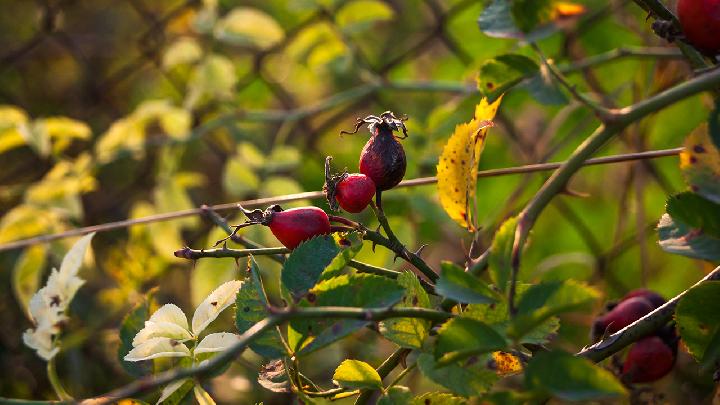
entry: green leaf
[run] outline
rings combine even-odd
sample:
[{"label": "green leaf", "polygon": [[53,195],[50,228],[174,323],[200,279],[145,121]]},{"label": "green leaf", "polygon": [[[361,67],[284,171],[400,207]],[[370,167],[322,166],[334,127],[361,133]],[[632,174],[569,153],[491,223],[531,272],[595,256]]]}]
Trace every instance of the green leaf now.
[{"label": "green leaf", "polygon": [[403,386],[392,386],[384,393],[378,401],[376,405],[412,405],[412,393],[407,387]]},{"label": "green leaf", "polygon": [[526,335],[534,329],[542,326],[544,322],[556,315],[566,312],[575,311],[590,306],[600,297],[600,293],[588,285],[572,280],[554,281],[533,285],[520,297],[517,307],[518,313],[508,330],[508,335],[516,339]]},{"label": "green leaf", "polygon": [[[263,289],[260,277],[259,269],[254,258],[250,257],[248,260],[248,275],[237,294],[236,298],[235,319],[236,327],[241,334],[244,333],[258,322],[269,316],[266,309],[268,303],[266,295]],[[277,331],[273,329],[266,331],[257,339],[249,345],[250,349],[266,358],[277,358],[284,355],[284,349]]]},{"label": "green leaf", "polygon": [[185,107],[192,109],[202,101],[204,97],[210,97],[227,98],[232,96],[232,91],[238,79],[235,72],[235,68],[231,60],[224,56],[216,54],[211,54],[193,69],[188,84],[189,89],[184,102]]},{"label": "green leaf", "polygon": [[[489,304],[469,304],[461,316],[477,320],[491,326],[500,334],[506,334],[510,321],[507,303],[505,300],[497,303]],[[543,344],[548,342],[548,337],[555,333],[559,327],[559,321],[554,317],[547,320],[519,339],[520,343],[524,343]],[[526,284],[519,284],[516,291],[517,299],[521,300],[523,296],[530,286]]]},{"label": "green leaf", "polygon": [[[717,335],[720,330],[720,302],[718,298],[720,294],[720,281],[709,281],[691,289],[681,298],[678,304],[675,315],[679,333],[689,352],[706,367],[714,367],[716,362],[720,359],[717,355],[717,347],[710,347],[714,339],[717,345]],[[706,353],[712,355],[706,357]]]},{"label": "green leaf", "polygon": [[361,31],[370,28],[374,23],[391,20],[394,15],[394,11],[387,3],[377,0],[357,0],[348,3],[338,10],[335,17],[338,24],[345,32],[351,33]]},{"label": "green leaf", "polygon": [[438,337],[435,349],[435,356],[438,360],[437,366],[446,364],[473,356],[504,349],[507,345],[505,338],[499,334],[496,330],[484,323],[470,318],[457,317],[447,322],[438,330]]},{"label": "green leaf", "polygon": [[354,389],[374,389],[383,387],[382,379],[378,373],[373,367],[366,363],[358,360],[351,360],[349,359],[342,362],[335,371],[333,377],[333,381],[337,384],[344,387]]},{"label": "green leaf", "polygon": [[438,384],[448,389],[461,396],[476,396],[487,392],[498,378],[495,372],[487,369],[483,363],[476,361],[471,364],[466,364],[462,366],[456,363],[444,366],[438,366],[434,358],[431,354],[423,353],[418,358],[417,363],[423,375]]},{"label": "green leaf", "polygon": [[511,264],[513,247],[518,219],[517,217],[511,217],[501,224],[495,235],[491,246],[491,250],[489,262],[489,272],[493,281],[503,292],[506,291],[512,268]]},{"label": "green leaf", "polygon": [[261,49],[267,49],[283,40],[285,34],[281,26],[269,15],[257,9],[245,7],[238,7],[233,9],[216,24],[214,30],[214,34],[217,39],[235,45],[252,46]]},{"label": "green leaf", "polygon": [[[417,318],[395,318],[384,321],[380,325],[380,332],[386,338],[402,347],[416,349],[421,348],[423,343],[427,337],[430,327],[430,321]],[[416,275],[411,272],[407,271],[400,274],[397,279],[398,284],[404,288],[405,292],[401,301],[395,307],[414,307],[431,308],[430,300],[427,293],[422,287]]]},{"label": "green leaf", "polygon": [[294,249],[284,264],[281,279],[283,284],[291,294],[293,299],[297,301],[321,279],[326,279],[338,274],[362,247],[362,242],[356,232],[342,237],[338,235],[326,235],[318,236],[304,242]]},{"label": "green leaf", "polygon": [[720,205],[708,200],[697,194],[690,192],[684,192],[670,197],[667,202],[666,207],[667,213],[675,220],[683,223],[693,228],[699,229],[702,233],[716,238],[720,238]]},{"label": "green leaf", "polygon": [[511,5],[511,14],[516,26],[520,28],[521,31],[528,33],[534,30],[540,25],[549,22],[551,18],[552,8],[552,0],[512,0]]},{"label": "green leaf", "polygon": [[513,54],[498,55],[495,59],[488,60],[481,65],[478,78],[478,87],[482,95],[487,96],[488,102],[493,102],[510,89],[525,79],[534,76],[539,70],[538,65],[531,59],[523,55]]},{"label": "green leaf", "polygon": [[[368,274],[353,274],[340,276],[320,282],[297,304],[302,307],[320,306],[377,307],[385,307],[395,304],[402,298],[404,290],[396,281],[385,277]],[[290,347],[296,350],[302,349],[299,354],[306,354],[346,336],[365,325],[368,321],[358,320],[317,319],[313,320],[291,320],[288,338]]]},{"label": "green leaf", "polygon": [[158,400],[157,405],[175,405],[186,402],[184,400],[193,388],[195,384],[192,379],[185,379],[172,382],[163,388],[160,399]]},{"label": "green leaf", "polygon": [[460,267],[450,262],[443,262],[441,265],[441,274],[436,286],[436,292],[445,297],[464,303],[490,303],[496,301],[494,298],[497,294],[493,291],[480,279],[466,272]]},{"label": "green leaf", "polygon": [[132,343],[134,338],[141,329],[143,329],[145,321],[149,318],[151,304],[155,290],[150,290],[146,295],[142,302],[136,305],[122,320],[119,332],[120,344],[117,354],[119,362],[125,370],[133,377],[140,377],[149,374],[152,370],[152,362],[132,362],[124,361],[124,357],[133,349]]},{"label": "green leaf", "polygon": [[585,401],[615,398],[626,395],[626,391],[622,384],[608,371],[582,358],[576,357],[569,353],[558,351],[536,353],[527,365],[525,371],[525,385],[529,388],[552,395],[562,400],[571,401]]},{"label": "green leaf", "polygon": [[13,292],[19,304],[25,313],[29,316],[29,310],[28,305],[31,298],[39,289],[41,276],[46,263],[47,255],[47,245],[40,244],[28,247],[20,256],[16,262],[12,272],[12,284]]},{"label": "green leaf", "polygon": [[710,261],[720,261],[720,239],[712,237],[679,221],[674,220],[670,215],[664,214],[661,218],[657,226],[660,247],[667,252]]},{"label": "green leaf", "polygon": [[701,361],[700,362],[700,367],[701,371],[706,373],[715,370],[720,369],[720,328],[718,328],[709,339],[709,343],[707,345]]},{"label": "green leaf", "polygon": [[175,41],[166,48],[163,54],[162,65],[164,69],[170,69],[178,65],[194,63],[200,59],[202,55],[202,48],[195,38],[183,37]]},{"label": "green leaf", "polygon": [[425,405],[429,404],[436,405],[466,405],[468,401],[464,398],[458,397],[454,395],[448,393],[436,392],[432,392],[423,394],[414,398],[411,405]]},{"label": "green leaf", "polygon": [[521,86],[525,88],[536,101],[544,105],[563,105],[568,103],[568,99],[558,86],[551,76],[549,71],[545,65],[540,65],[538,73],[528,80],[524,82]]}]

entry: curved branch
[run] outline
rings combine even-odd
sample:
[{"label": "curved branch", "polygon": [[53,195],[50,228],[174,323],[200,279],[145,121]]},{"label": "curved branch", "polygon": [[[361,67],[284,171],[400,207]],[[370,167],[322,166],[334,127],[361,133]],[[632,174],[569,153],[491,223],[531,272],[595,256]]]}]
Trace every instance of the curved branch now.
[{"label": "curved branch", "polygon": [[692,286],[653,311],[624,328],[599,342],[585,348],[576,354],[577,356],[584,357],[593,361],[598,362],[611,356],[630,344],[662,327],[672,319],[676,307],[680,299],[690,290],[707,281],[720,280],[720,266],[718,266],[704,278]]}]

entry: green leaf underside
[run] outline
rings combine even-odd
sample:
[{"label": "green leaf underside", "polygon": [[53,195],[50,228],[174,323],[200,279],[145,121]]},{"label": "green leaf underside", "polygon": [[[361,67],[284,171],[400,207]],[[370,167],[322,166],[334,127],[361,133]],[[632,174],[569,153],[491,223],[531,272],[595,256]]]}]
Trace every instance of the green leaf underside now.
[{"label": "green leaf underside", "polygon": [[[508,307],[506,301],[490,304],[469,304],[461,316],[480,321],[492,327],[500,334],[505,334],[510,324],[510,319],[508,313]],[[559,325],[558,319],[554,317],[550,317],[534,328],[519,338],[519,343],[542,344],[547,343],[550,337],[557,332]],[[521,300],[523,296],[530,286],[527,284],[519,284],[516,291],[518,300]]]},{"label": "green leaf underside", "polygon": [[445,297],[464,303],[490,303],[496,301],[492,297],[496,294],[482,280],[464,271],[461,267],[449,262],[443,262],[441,266],[442,271],[436,286],[436,292]]},{"label": "green leaf underside", "polygon": [[[689,352],[694,356],[696,360],[708,363],[707,367],[713,367],[715,362],[720,361],[717,344],[719,343],[717,336],[720,330],[720,290],[720,281],[710,281],[693,288],[684,295],[678,304],[675,316],[679,333]],[[714,340],[715,347],[711,346]]]},{"label": "green leaf underside", "polygon": [[[236,296],[235,322],[238,330],[241,334],[244,333],[258,322],[262,320],[268,316],[266,309],[267,299],[263,290],[260,278],[258,265],[251,256],[248,260],[248,273],[246,278]],[[273,329],[266,331],[257,339],[249,345],[250,349],[266,358],[278,358],[284,354],[283,346],[277,331]]]},{"label": "green leaf underside", "polygon": [[435,356],[438,361],[438,366],[469,357],[503,349],[507,346],[506,339],[494,329],[482,322],[469,318],[458,317],[446,322],[438,331],[438,337],[435,349]]},{"label": "green leaf underside", "polygon": [[622,384],[608,371],[586,360],[561,351],[537,352],[525,367],[525,385],[529,388],[552,395],[562,400],[571,401],[584,401],[615,398],[626,395],[626,391]]},{"label": "green leaf underside", "polygon": [[[421,348],[423,343],[427,337],[431,323],[427,320],[416,318],[393,318],[385,321],[380,324],[380,331],[384,337],[402,347],[416,349]],[[402,300],[395,306],[399,308],[406,307],[413,307],[430,308],[431,304],[428,295],[421,285],[416,275],[411,272],[402,272],[397,279],[397,283],[405,289]]]},{"label": "green leaf underside", "polygon": [[679,221],[677,221],[668,214],[664,214],[661,218],[657,226],[660,247],[667,252],[710,261],[720,261],[720,239],[709,236],[698,229],[695,229]]},{"label": "green leaf underside", "polygon": [[423,353],[418,357],[417,363],[423,375],[434,382],[450,390],[456,394],[467,397],[480,395],[488,391],[498,378],[495,372],[486,368],[484,363],[476,360],[474,362],[469,361],[462,365],[455,363],[444,366],[438,366],[436,361],[431,354]]},{"label": "green leaf underside", "polygon": [[591,306],[600,296],[599,292],[587,285],[573,280],[555,281],[533,285],[527,289],[518,302],[518,314],[508,330],[508,335],[514,338],[519,338],[526,335],[552,317],[562,313],[574,311]]},{"label": "green leaf underside", "polygon": [[[324,306],[368,307],[386,307],[397,303],[403,297],[404,289],[394,280],[380,276],[368,274],[343,275],[319,282],[298,304],[301,307]],[[344,337],[365,325],[368,321],[360,320],[342,320],[322,318],[309,320],[292,320],[289,325],[292,332],[288,336],[290,347],[302,354],[308,353]],[[313,342],[307,341],[314,337]]]},{"label": "green leaf underside", "polygon": [[333,376],[333,380],[339,385],[347,388],[356,389],[374,389],[383,387],[381,377],[375,369],[367,363],[357,360],[347,359],[338,366]]}]

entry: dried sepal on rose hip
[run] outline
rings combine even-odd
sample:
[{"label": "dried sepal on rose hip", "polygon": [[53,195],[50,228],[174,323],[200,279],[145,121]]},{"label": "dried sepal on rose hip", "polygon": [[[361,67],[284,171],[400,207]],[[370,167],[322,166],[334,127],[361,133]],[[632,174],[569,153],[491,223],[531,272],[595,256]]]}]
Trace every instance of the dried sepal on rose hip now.
[{"label": "dried sepal on rose hip", "polygon": [[337,211],[341,208],[346,211],[352,213],[358,213],[364,210],[372,200],[376,188],[374,183],[368,176],[358,173],[349,174],[345,171],[336,174],[332,174],[330,168],[330,163],[333,157],[327,156],[325,163],[325,182],[323,189],[330,207],[333,211]]},{"label": "dried sepal on rose hip", "polygon": [[[371,135],[360,154],[359,165],[359,171],[368,177],[374,182],[376,189],[376,199],[378,207],[381,207],[381,192],[395,187],[402,180],[405,174],[407,164],[404,149],[398,140],[408,137],[404,122],[408,118],[404,116],[399,118],[391,111],[385,111],[380,116],[370,115],[362,119],[358,118],[353,132],[341,131],[341,134],[356,134],[362,125],[367,124]],[[395,137],[395,131],[404,134],[400,137]]]},{"label": "dried sepal on rose hip", "polygon": [[216,242],[215,247],[233,237],[238,230],[247,226],[261,224],[269,227],[274,236],[288,249],[293,249],[301,243],[316,236],[328,234],[332,231],[328,215],[322,209],[315,207],[302,207],[285,210],[276,204],[269,207],[263,211],[259,209],[251,210],[246,210],[242,206],[238,206],[248,218],[246,222],[235,226],[232,234],[226,238]]}]

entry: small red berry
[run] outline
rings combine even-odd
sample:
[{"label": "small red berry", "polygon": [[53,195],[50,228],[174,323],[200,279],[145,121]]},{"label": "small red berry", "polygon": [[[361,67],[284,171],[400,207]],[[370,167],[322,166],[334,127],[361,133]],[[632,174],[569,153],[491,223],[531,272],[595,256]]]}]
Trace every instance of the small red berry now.
[{"label": "small red berry", "polygon": [[675,361],[674,355],[670,347],[660,338],[656,336],[651,336],[640,340],[632,346],[623,365],[622,373],[625,380],[632,383],[647,383],[656,381],[668,374],[671,370]]},{"label": "small red berry", "polygon": [[662,296],[655,292],[647,289],[635,289],[626,294],[622,299],[622,302],[630,298],[636,297],[640,297],[644,298],[652,304],[656,308],[660,307],[666,303],[666,300]]},{"label": "small red berry", "polygon": [[336,187],[335,196],[340,206],[346,211],[352,213],[358,213],[365,209],[372,199],[375,194],[375,184],[369,177],[363,174],[356,173],[347,175],[344,179],[339,182]]},{"label": "small red berry", "polygon": [[318,235],[329,234],[331,229],[329,219],[327,215],[322,209],[315,207],[302,207],[300,208],[295,208],[284,211],[277,211],[273,212],[267,224],[272,232],[281,243],[289,249],[295,249],[300,243]]},{"label": "small red berry", "polygon": [[598,339],[606,333],[614,333],[639,319],[654,309],[653,304],[643,297],[633,297],[621,302],[610,311],[600,316],[593,322],[592,333],[594,339]]},{"label": "small red berry", "polygon": [[720,0],[679,0],[677,7],[677,13],[686,39],[694,46],[704,52],[711,55],[717,54],[720,50]]}]

